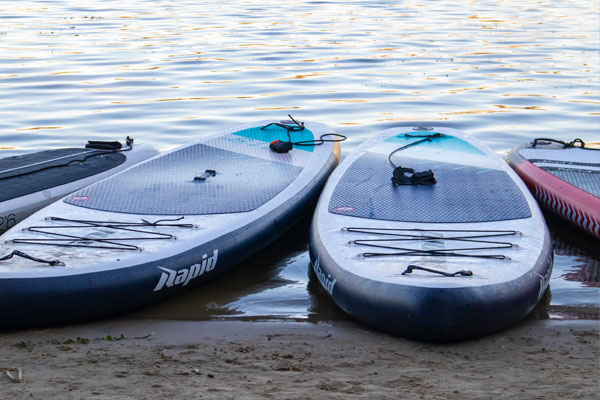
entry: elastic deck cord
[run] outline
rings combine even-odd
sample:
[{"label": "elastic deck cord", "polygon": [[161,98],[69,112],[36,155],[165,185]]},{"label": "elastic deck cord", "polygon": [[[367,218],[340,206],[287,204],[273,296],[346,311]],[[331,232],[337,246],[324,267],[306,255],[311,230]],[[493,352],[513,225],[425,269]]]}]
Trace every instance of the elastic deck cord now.
[{"label": "elastic deck cord", "polygon": [[[368,228],[354,227],[346,227],[341,230],[356,233],[362,233],[372,235],[391,236],[391,238],[377,239],[363,239],[353,240],[348,243],[375,249],[381,249],[396,250],[392,252],[377,252],[373,251],[360,253],[359,256],[366,257],[413,256],[446,257],[461,257],[504,260],[510,258],[502,254],[478,254],[472,252],[486,250],[497,250],[517,247],[511,242],[488,240],[481,240],[488,238],[517,235],[518,231],[504,230],[445,230]],[[446,241],[471,243],[474,247],[435,249],[417,249],[395,245],[397,242],[435,242]],[[443,237],[437,236],[433,233],[450,233],[455,235]]]},{"label": "elastic deck cord", "polygon": [[[28,231],[42,234],[52,236],[51,238],[14,238],[11,243],[23,244],[48,245],[62,247],[70,247],[93,248],[123,250],[142,250],[139,246],[132,244],[122,242],[129,242],[139,240],[167,240],[177,238],[173,235],[154,231],[142,230],[133,228],[146,227],[160,227],[193,228],[194,224],[183,224],[169,223],[182,220],[185,217],[181,217],[174,219],[164,219],[151,222],[142,219],[141,222],[100,221],[67,219],[56,217],[50,217],[51,221],[66,222],[76,224],[74,225],[33,226],[25,229]],[[97,227],[141,234],[145,236],[121,237],[106,239],[60,233],[53,231],[60,229],[79,229],[92,228]]]}]

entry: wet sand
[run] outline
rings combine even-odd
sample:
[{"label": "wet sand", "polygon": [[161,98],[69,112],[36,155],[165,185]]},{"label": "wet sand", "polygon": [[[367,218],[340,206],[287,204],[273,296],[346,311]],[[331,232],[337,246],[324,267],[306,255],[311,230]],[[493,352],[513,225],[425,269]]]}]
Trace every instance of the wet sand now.
[{"label": "wet sand", "polygon": [[442,399],[500,399],[529,398],[535,399],[596,398],[600,385],[600,321],[574,321],[528,320],[495,335],[453,344],[436,344],[416,342],[370,330],[351,321],[321,322],[176,321],[119,319],[59,328],[0,333],[2,354],[0,368],[21,368],[23,381],[18,383],[18,370],[9,370],[14,380],[4,373],[0,377],[0,398],[12,399],[83,398],[110,399],[184,399],[195,398],[218,399],[323,399],[346,398],[385,399],[411,398]]}]

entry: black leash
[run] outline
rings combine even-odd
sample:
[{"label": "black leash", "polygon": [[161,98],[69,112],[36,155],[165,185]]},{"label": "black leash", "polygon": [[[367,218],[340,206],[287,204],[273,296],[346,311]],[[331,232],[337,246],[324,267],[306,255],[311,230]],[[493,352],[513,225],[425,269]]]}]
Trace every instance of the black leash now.
[{"label": "black leash", "polygon": [[13,250],[13,252],[5,256],[1,257],[0,256],[0,261],[4,261],[12,258],[15,256],[21,257],[35,262],[47,264],[51,266],[62,266],[66,265],[62,262],[58,260],[45,260],[31,256],[25,253],[18,250]]},{"label": "black leash", "polygon": [[435,138],[443,137],[444,135],[440,133],[437,133],[429,135],[412,135],[405,132],[404,137],[419,138],[424,138],[408,144],[407,144],[396,149],[391,152],[388,156],[388,160],[393,167],[395,168],[399,167],[392,160],[392,156],[396,153],[410,147],[426,142],[431,142]]},{"label": "black leash", "polygon": [[600,150],[600,149],[590,148],[585,148],[585,143],[582,139],[578,138],[575,139],[570,142],[567,142],[560,140],[548,138],[535,138],[532,143],[532,147],[535,149],[539,142],[551,142],[555,143],[560,144],[565,148],[579,148],[589,150]]},{"label": "black leash", "polygon": [[[315,139],[293,142],[290,133],[303,131],[305,128],[304,122],[299,122],[289,114],[288,115],[294,125],[288,125],[281,123],[273,122],[262,127],[259,129],[263,130],[273,125],[280,127],[286,130],[288,138],[288,141],[277,140],[270,143],[270,149],[277,153],[286,153],[292,150],[293,146],[313,146],[322,145],[327,142],[340,142],[345,140],[348,138],[343,135],[335,133],[328,133],[321,135],[319,139]],[[334,139],[330,139],[329,137],[334,137]]]},{"label": "black leash", "polygon": [[420,270],[433,273],[442,275],[447,277],[464,276],[472,276],[473,272],[469,270],[465,270],[457,271],[453,273],[449,273],[424,267],[413,265],[408,265],[406,269],[401,275],[405,275],[411,273],[415,270]]}]

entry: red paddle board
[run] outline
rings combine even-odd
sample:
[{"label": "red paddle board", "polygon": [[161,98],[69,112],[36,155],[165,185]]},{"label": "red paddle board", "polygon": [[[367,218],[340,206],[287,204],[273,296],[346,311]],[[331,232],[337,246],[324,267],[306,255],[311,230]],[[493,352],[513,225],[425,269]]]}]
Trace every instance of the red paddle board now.
[{"label": "red paddle board", "polygon": [[597,238],[600,238],[600,149],[585,147],[585,143],[578,139],[572,142],[568,143],[550,139],[536,139],[530,143],[520,145],[512,149],[506,160],[522,179],[537,199],[539,203],[552,212]]}]

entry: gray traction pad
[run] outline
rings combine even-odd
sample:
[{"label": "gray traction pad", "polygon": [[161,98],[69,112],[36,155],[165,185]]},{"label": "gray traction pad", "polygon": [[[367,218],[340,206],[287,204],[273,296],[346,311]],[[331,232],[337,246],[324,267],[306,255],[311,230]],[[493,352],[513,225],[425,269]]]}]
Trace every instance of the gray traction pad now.
[{"label": "gray traction pad", "polygon": [[437,183],[430,186],[394,186],[391,181],[393,168],[384,154],[366,153],[353,163],[344,174],[335,188],[329,203],[329,211],[333,213],[371,219],[431,223],[461,223],[494,221],[526,218],[532,215],[526,200],[521,191],[505,171],[423,160],[400,158],[394,160],[396,164],[419,171],[433,170]]},{"label": "gray traction pad", "polygon": [[600,161],[600,150],[585,149],[577,148],[557,148],[554,143],[550,148],[536,148],[526,147],[519,150],[519,154],[526,159],[543,170],[597,197],[600,197]]},{"label": "gray traction pad", "polygon": [[[554,168],[545,166],[541,166],[540,168],[573,185],[597,197],[600,197],[600,171],[584,171],[586,170],[579,171],[567,168],[560,168],[560,165]],[[585,170],[585,167],[581,168]]]},{"label": "gray traction pad", "polygon": [[[65,202],[83,207],[106,211],[135,214],[164,215],[198,215],[243,212],[254,210],[271,199],[285,188],[298,176],[302,168],[288,164],[266,160],[201,144],[196,144],[155,159],[130,169],[123,173],[79,191],[65,200]],[[216,176],[208,178],[204,181],[194,181],[194,177],[202,175],[205,170],[216,170]]]},{"label": "gray traction pad", "polygon": [[519,150],[519,154],[524,158],[534,163],[538,161],[556,162],[560,163],[561,162],[587,164],[599,166],[600,164],[600,150],[591,150],[576,148],[536,148],[526,147]]}]

